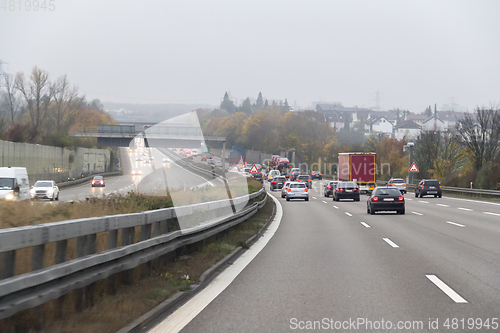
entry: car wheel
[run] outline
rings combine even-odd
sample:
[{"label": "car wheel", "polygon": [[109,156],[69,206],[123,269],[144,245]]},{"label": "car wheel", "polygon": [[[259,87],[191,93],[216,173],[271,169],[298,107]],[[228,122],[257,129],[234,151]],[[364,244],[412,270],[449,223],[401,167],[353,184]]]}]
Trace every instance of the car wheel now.
[{"label": "car wheel", "polygon": [[54,201],[55,199],[53,196],[51,199],[50,197],[50,201]]},{"label": "car wheel", "polygon": [[354,201],[360,201],[360,198],[355,198]]},{"label": "car wheel", "polygon": [[375,210],[372,208],[370,208],[370,215],[375,215]]},{"label": "car wheel", "polygon": [[307,197],[306,196],[305,201],[309,201],[309,198]]},{"label": "car wheel", "polygon": [[437,194],[433,196],[435,197],[436,198],[437,198]]},{"label": "car wheel", "polygon": [[404,215],[405,213],[405,209],[404,208],[402,209],[397,213]]},{"label": "car wheel", "polygon": [[282,198],[284,198],[286,196],[282,194],[281,197]]},{"label": "car wheel", "polygon": [[370,209],[368,203],[367,205],[367,214],[371,213],[370,212]]},{"label": "car wheel", "polygon": [[418,196],[417,192],[415,192],[415,198],[419,197]]},{"label": "car wheel", "polygon": [[420,198],[423,198],[423,193],[420,193]]},{"label": "car wheel", "polygon": [[59,201],[59,197],[60,193],[59,192],[56,198],[56,201]]},{"label": "car wheel", "polygon": [[287,196],[286,201],[290,201],[290,198],[288,197]]},{"label": "car wheel", "polygon": [[437,197],[442,198],[442,194]]}]

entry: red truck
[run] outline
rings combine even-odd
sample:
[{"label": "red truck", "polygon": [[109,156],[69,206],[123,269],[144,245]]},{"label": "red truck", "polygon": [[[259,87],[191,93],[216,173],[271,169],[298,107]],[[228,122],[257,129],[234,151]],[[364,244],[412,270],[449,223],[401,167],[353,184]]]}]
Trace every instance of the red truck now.
[{"label": "red truck", "polygon": [[361,193],[371,193],[376,185],[376,153],[339,153],[338,173],[338,181],[356,181],[359,186]]}]

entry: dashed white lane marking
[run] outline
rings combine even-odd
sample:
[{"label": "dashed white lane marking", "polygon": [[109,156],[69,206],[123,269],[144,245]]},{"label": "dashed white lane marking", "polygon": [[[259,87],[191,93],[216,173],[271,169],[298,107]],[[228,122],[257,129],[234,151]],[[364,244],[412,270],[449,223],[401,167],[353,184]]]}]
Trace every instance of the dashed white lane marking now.
[{"label": "dashed white lane marking", "polygon": [[371,226],[364,222],[360,222],[364,227],[368,228],[372,227]]},{"label": "dashed white lane marking", "polygon": [[315,197],[313,197],[313,199],[318,199]]},{"label": "dashed white lane marking", "polygon": [[394,248],[398,248],[400,247],[388,238],[384,238],[382,239]]},{"label": "dashed white lane marking", "polygon": [[430,202],[425,201],[418,201],[421,203],[425,203],[426,204]]},{"label": "dashed white lane marking", "polygon": [[465,225],[460,224],[453,222],[449,221],[445,222],[447,223],[461,227],[465,227]]},{"label": "dashed white lane marking", "polygon": [[474,211],[472,209],[459,207],[456,209],[467,211]]},{"label": "dashed white lane marking", "polygon": [[336,209],[339,209],[339,207],[337,206],[332,206]]},{"label": "dashed white lane marking", "polygon": [[348,212],[345,212],[346,215],[351,216],[353,215]]},{"label": "dashed white lane marking", "polygon": [[414,212],[411,213],[417,215],[422,216],[423,214],[422,213]]},{"label": "dashed white lane marking", "polygon": [[457,303],[469,303],[457,293],[445,283],[436,276],[434,275],[426,275],[427,278],[446,294],[454,301]]},{"label": "dashed white lane marking", "polygon": [[443,204],[435,204],[438,206],[445,207],[449,207],[449,205]]},{"label": "dashed white lane marking", "polygon": [[326,204],[328,203],[325,201],[321,201]]},{"label": "dashed white lane marking", "polygon": [[412,201],[414,199],[409,198],[405,198],[405,200]]},{"label": "dashed white lane marking", "polygon": [[488,212],[482,212],[485,214],[496,216],[500,216],[500,214],[496,213]]}]

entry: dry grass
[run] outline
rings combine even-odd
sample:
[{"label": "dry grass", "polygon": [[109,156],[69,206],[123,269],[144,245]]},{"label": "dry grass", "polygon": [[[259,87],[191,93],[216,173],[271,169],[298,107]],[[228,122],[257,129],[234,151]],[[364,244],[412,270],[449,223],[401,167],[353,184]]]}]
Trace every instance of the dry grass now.
[{"label": "dry grass", "polygon": [[[190,253],[186,247],[183,255],[189,254],[186,260],[175,260],[168,263],[164,266],[160,265],[160,260],[154,260],[152,276],[143,280],[139,279],[140,267],[133,270],[134,283],[130,285],[120,285],[115,296],[106,295],[107,286],[105,281],[98,282],[94,291],[95,305],[78,314],[74,307],[74,292],[67,294],[64,302],[62,319],[56,319],[57,307],[58,300],[49,302],[37,308],[25,311],[0,323],[0,327],[12,327],[14,320],[18,332],[30,332],[55,333],[72,332],[76,333],[115,332],[150,310],[177,292],[189,290],[191,282],[197,281],[203,272],[232,251],[236,246],[245,245],[245,241],[259,230],[267,221],[272,212],[274,205],[273,199],[268,199],[264,207],[249,219],[226,232],[217,236],[217,240],[195,250],[196,246],[192,247]],[[40,325],[40,317],[43,317],[44,324]],[[42,327],[34,329],[37,325]]]}]

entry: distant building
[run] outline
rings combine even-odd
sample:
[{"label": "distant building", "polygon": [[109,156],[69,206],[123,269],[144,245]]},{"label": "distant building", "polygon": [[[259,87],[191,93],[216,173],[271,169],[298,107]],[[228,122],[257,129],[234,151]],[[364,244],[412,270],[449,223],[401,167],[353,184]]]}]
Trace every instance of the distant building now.
[{"label": "distant building", "polygon": [[437,116],[432,116],[425,120],[422,125],[422,130],[431,131],[443,131],[447,130],[447,128],[444,122]]},{"label": "distant building", "polygon": [[377,117],[372,117],[366,121],[365,126],[365,130],[368,132],[382,133],[392,137],[393,134],[394,126],[393,122],[389,120],[384,116],[375,116]]},{"label": "distant building", "polygon": [[412,140],[416,138],[420,134],[422,127],[422,126],[411,120],[408,120],[401,122],[396,126],[395,125],[394,136],[397,140],[403,140],[401,139],[405,138],[408,140]]}]

